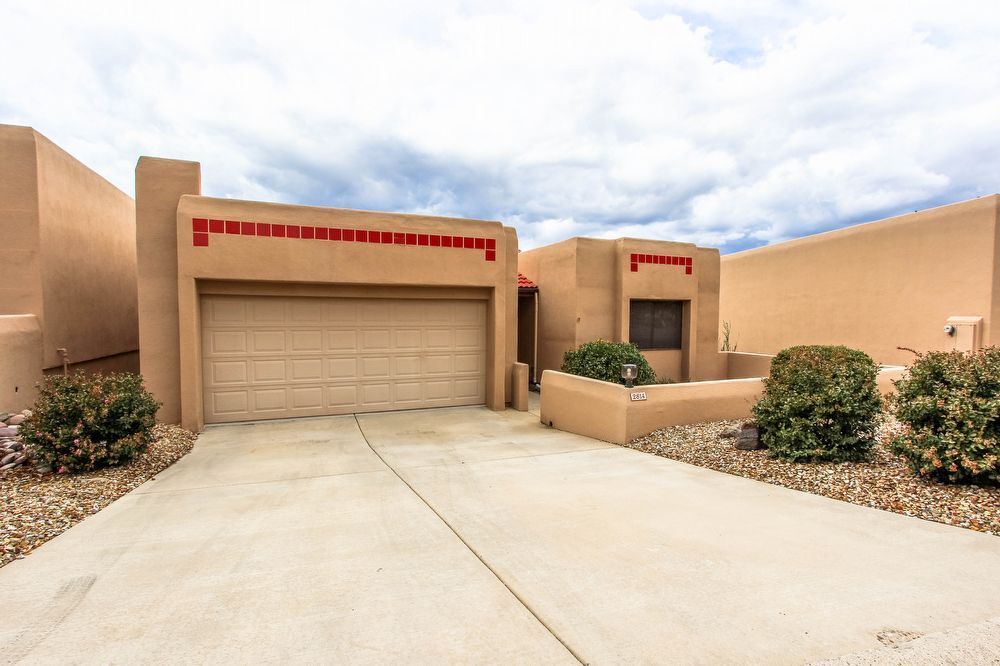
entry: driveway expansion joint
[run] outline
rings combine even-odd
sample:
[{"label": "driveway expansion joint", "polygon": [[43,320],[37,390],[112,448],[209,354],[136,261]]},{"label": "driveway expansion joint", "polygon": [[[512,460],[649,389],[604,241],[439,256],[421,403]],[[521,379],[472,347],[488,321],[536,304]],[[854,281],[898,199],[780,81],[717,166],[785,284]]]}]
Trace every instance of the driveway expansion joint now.
[{"label": "driveway expansion joint", "polygon": [[373,447],[355,414],[354,416],[358,430],[368,447],[397,478],[442,522],[469,551],[508,591],[535,620],[557,641],[564,647],[569,654],[581,664],[588,663],[560,637],[548,623],[540,617],[538,613],[496,572],[483,557],[433,505],[422,495]]}]

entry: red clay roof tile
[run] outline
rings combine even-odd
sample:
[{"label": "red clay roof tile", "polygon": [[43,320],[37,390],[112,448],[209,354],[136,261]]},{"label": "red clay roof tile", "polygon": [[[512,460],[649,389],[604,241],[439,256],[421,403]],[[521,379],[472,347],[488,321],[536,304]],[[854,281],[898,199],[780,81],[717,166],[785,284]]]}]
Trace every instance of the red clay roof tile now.
[{"label": "red clay roof tile", "polygon": [[518,273],[518,288],[521,289],[534,290],[538,289],[537,285],[527,277],[520,273]]}]

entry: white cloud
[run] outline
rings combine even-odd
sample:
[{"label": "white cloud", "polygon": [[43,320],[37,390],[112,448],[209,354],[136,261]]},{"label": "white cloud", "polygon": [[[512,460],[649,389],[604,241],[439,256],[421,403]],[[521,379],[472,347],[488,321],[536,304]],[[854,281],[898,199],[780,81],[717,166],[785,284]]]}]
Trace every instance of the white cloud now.
[{"label": "white cloud", "polygon": [[1000,112],[1000,5],[978,2],[804,0],[800,2],[662,0],[571,2],[387,2],[196,3],[72,2],[20,3],[0,0],[0,122],[31,124],[123,189],[131,192],[135,159],[142,153],[202,161],[206,194],[366,208],[499,218],[518,226],[523,248],[573,235],[659,237],[735,249],[1000,189],[1000,134],[993,129]]}]

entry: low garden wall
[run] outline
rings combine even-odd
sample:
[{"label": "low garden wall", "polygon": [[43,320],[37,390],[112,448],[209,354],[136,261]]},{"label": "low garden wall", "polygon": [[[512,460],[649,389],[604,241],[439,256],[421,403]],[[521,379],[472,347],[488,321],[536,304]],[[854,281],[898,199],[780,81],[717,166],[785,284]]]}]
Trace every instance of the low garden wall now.
[{"label": "low garden wall", "polygon": [[775,355],[768,354],[739,352],[719,352],[725,360],[726,379],[737,379],[765,377],[769,375],[770,364]]},{"label": "low garden wall", "polygon": [[[618,444],[622,444],[662,427],[721,420],[750,418],[753,405],[760,399],[763,388],[761,377],[659,385],[649,385],[628,389],[620,385],[550,370],[542,373],[540,407],[540,422],[558,429]],[[884,395],[892,390],[892,380],[901,377],[905,369],[899,365],[881,369],[878,378],[879,389]],[[632,400],[632,394],[643,393],[645,400]]]}]

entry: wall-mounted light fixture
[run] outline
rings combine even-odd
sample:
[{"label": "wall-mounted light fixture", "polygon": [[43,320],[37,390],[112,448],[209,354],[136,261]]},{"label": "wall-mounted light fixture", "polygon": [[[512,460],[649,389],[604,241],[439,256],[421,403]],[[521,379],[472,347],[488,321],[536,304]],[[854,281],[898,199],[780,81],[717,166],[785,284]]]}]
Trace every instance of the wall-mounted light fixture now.
[{"label": "wall-mounted light fixture", "polygon": [[628,388],[633,388],[635,379],[637,378],[637,364],[622,364],[621,376],[625,381],[625,386]]}]

